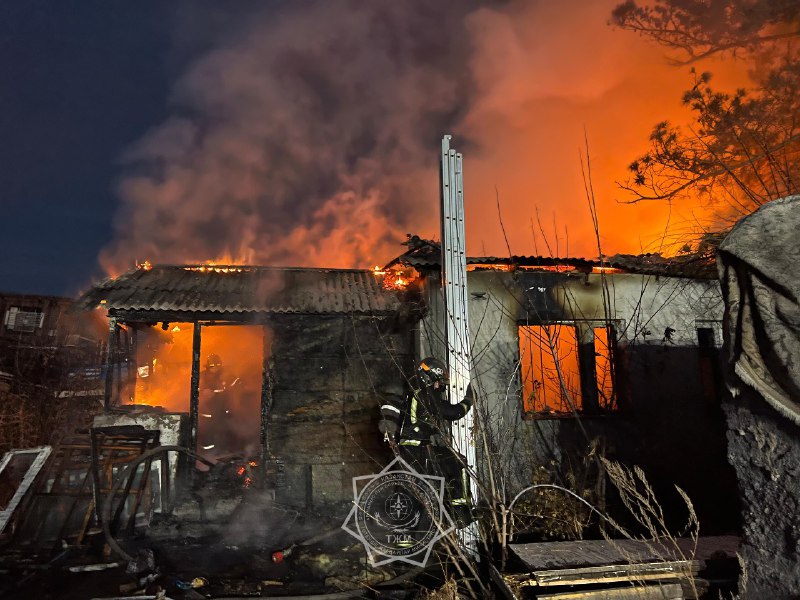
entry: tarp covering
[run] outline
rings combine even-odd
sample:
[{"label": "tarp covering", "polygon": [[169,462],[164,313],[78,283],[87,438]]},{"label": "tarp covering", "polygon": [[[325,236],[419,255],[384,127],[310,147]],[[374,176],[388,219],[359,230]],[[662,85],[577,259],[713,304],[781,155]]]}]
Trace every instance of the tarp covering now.
[{"label": "tarp covering", "polygon": [[[725,304],[725,331],[729,363],[740,380],[754,388],[770,405],[800,425],[800,196],[792,196],[768,203],[738,222],[719,247],[718,264]],[[734,384],[732,391],[735,395],[738,390]]]}]

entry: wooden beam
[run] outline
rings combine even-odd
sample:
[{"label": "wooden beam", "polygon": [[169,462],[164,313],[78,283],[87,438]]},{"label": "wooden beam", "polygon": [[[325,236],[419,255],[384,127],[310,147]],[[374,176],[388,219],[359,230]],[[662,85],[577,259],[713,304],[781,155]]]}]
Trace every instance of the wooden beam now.
[{"label": "wooden beam", "polygon": [[571,585],[588,585],[626,581],[631,582],[690,578],[698,573],[698,564],[694,561],[666,561],[662,562],[599,566],[579,568],[535,571],[516,577],[522,586],[545,587]]},{"label": "wooden beam", "polygon": [[130,328],[130,342],[127,350],[128,366],[128,378],[129,396],[131,403],[135,403],[136,383],[137,379],[138,359],[138,327],[134,326]]},{"label": "wooden beam", "polygon": [[267,463],[270,457],[269,438],[269,419],[272,406],[272,382],[270,370],[271,349],[270,336],[270,331],[266,326],[262,326],[262,373],[260,438],[261,452],[260,460],[261,478],[262,485],[266,483]]},{"label": "wooden beam", "polygon": [[637,600],[681,600],[685,598],[681,585],[677,583],[663,583],[654,585],[638,585],[608,589],[577,591],[570,591],[547,594],[537,594],[537,600],[624,600],[628,599]]},{"label": "wooden beam", "polygon": [[114,369],[114,364],[116,357],[117,333],[117,320],[113,317],[109,317],[109,333],[106,358],[105,388],[104,393],[104,411],[108,412],[112,404]]},{"label": "wooden beam", "polygon": [[201,348],[201,326],[200,322],[195,322],[193,330],[192,361],[190,387],[190,448],[193,452],[197,452],[197,435],[199,411],[199,396],[200,374]]}]

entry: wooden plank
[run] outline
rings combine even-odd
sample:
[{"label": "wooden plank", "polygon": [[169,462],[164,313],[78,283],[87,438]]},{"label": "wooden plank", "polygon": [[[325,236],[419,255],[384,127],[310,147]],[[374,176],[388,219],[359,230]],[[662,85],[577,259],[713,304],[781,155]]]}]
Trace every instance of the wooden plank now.
[{"label": "wooden plank", "polygon": [[696,568],[688,561],[676,561],[645,564],[611,565],[607,566],[533,572],[529,574],[530,578],[536,585],[541,586],[606,583],[613,581],[619,581],[665,579],[690,576],[696,573]]},{"label": "wooden plank", "polygon": [[587,567],[614,564],[647,563],[687,560],[693,557],[684,555],[689,548],[670,543],[642,540],[584,540],[569,542],[549,542],[530,544],[511,544],[508,548],[532,571],[538,571]]},{"label": "wooden plank", "polygon": [[659,585],[639,586],[622,587],[610,589],[560,592],[551,594],[537,594],[537,600],[625,600],[629,599],[642,600],[684,600],[684,595],[680,583],[668,583]]},{"label": "wooden plank", "polygon": [[520,600],[504,577],[493,564],[489,563],[490,572],[491,578],[495,585],[500,591],[505,600]]},{"label": "wooden plank", "polygon": [[644,564],[612,565],[574,569],[567,569],[543,571],[537,571],[511,576],[520,586],[541,587],[547,587],[573,585],[586,585],[605,584],[621,582],[632,582],[678,580],[689,582],[697,573],[697,563],[690,561],[676,561]]},{"label": "wooden plank", "polygon": [[532,571],[509,576],[518,581],[531,581],[526,585],[537,585],[535,581],[544,581],[570,579],[595,579],[599,577],[625,575],[630,578],[651,574],[656,575],[670,574],[676,577],[682,577],[693,576],[697,574],[699,565],[696,561],[661,561],[652,563],[638,563],[618,565],[605,565],[597,567],[586,567],[571,569],[556,569],[540,571]]}]

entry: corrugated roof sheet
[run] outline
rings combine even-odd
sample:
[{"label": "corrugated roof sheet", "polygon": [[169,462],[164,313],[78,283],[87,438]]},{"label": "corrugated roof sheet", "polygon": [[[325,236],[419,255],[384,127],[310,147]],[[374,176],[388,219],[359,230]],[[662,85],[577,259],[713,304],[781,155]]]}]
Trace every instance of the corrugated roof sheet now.
[{"label": "corrugated roof sheet", "polygon": [[340,313],[392,314],[401,306],[396,293],[382,288],[382,279],[367,270],[309,269],[294,268],[154,265],[150,268],[138,268],[95,285],[78,300],[85,309],[99,306],[118,311],[155,311],[239,313],[294,313],[317,314]]}]

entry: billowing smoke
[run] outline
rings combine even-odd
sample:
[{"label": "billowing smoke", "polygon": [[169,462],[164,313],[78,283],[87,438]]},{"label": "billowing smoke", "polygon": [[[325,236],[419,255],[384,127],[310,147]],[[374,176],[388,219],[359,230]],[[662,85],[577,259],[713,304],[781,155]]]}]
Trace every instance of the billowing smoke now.
[{"label": "billowing smoke", "polygon": [[103,252],[102,263],[112,273],[131,267],[136,259],[157,262],[197,262],[213,259],[276,265],[347,267],[380,265],[403,250],[397,245],[407,231],[432,236],[438,231],[437,148],[442,133],[455,133],[457,147],[465,152],[468,249],[473,254],[506,252],[495,203],[495,186],[499,192],[505,225],[514,254],[534,253],[531,222],[538,209],[551,235],[553,218],[558,222],[559,253],[595,255],[596,247],[585,203],[578,156],[586,132],[589,136],[604,242],[610,251],[635,251],[663,229],[666,207],[618,205],[614,180],[625,178],[625,165],[644,148],[652,123],[680,115],[679,92],[689,84],[688,72],[668,66],[659,49],[606,25],[615,0],[468,2],[321,0],[259,8],[219,35],[206,52],[194,59],[175,85],[171,98],[171,117],[145,135],[125,154],[119,190],[122,202],[114,242]]},{"label": "billowing smoke", "polygon": [[341,267],[359,265],[398,253],[407,226],[437,221],[429,206],[437,204],[436,140],[463,103],[468,71],[464,62],[463,14],[424,0],[397,2],[327,1],[296,3],[281,13],[257,12],[235,32],[194,63],[177,83],[172,98],[173,116],[147,134],[124,157],[124,174],[119,187],[123,208],[117,222],[117,237],[101,258],[109,270],[129,268],[135,259],[163,262],[185,262],[221,258],[262,264]]}]

